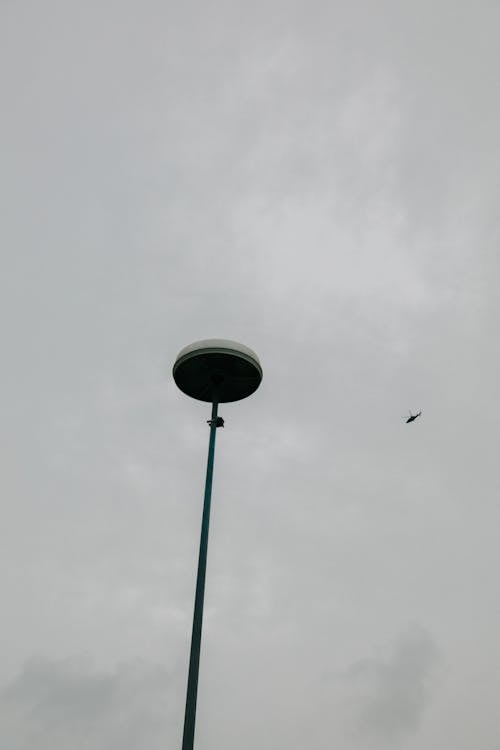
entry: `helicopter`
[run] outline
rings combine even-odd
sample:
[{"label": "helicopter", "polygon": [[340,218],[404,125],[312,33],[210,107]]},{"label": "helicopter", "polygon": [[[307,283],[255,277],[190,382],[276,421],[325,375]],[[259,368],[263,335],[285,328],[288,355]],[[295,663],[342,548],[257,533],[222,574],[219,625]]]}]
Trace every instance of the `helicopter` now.
[{"label": "helicopter", "polygon": [[422,411],[420,411],[413,415],[410,410],[409,413],[409,417],[404,417],[405,421],[406,419],[406,424],[410,423],[416,420],[422,413]]}]

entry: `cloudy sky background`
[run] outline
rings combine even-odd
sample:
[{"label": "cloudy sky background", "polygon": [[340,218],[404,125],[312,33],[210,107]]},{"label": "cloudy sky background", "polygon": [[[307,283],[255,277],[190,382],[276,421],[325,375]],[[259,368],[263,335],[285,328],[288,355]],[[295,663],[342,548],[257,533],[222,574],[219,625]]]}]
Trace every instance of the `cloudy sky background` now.
[{"label": "cloudy sky background", "polygon": [[[496,1],[264,2],[4,1],[0,4],[2,407],[0,746],[13,750],[151,750],[180,747],[207,441],[208,408],[181,395],[171,380],[172,361],[184,344],[213,336],[242,340],[261,356],[265,380],[253,398],[221,409],[227,426],[218,433],[196,741],[205,750],[399,749],[406,750],[499,750],[500,626],[497,463],[498,385],[499,107],[498,94],[500,4]],[[422,407],[423,419],[407,427],[400,417]]]}]

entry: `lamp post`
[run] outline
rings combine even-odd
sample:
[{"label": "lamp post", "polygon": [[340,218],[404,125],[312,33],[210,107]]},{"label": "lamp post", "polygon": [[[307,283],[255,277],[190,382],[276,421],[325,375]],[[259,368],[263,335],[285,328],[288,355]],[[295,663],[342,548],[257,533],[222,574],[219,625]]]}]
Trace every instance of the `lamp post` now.
[{"label": "lamp post", "polygon": [[258,387],[262,379],[262,369],[257,355],[249,348],[233,341],[211,339],[196,342],[182,349],[176,359],[173,369],[173,376],[176,383],[183,392],[192,397],[212,404],[208,455],[197,576],[188,678],[184,724],[182,750],[193,750],[203,612],[207,554],[216,429],[224,426],[224,420],[218,414],[218,404],[240,400],[252,394]]}]

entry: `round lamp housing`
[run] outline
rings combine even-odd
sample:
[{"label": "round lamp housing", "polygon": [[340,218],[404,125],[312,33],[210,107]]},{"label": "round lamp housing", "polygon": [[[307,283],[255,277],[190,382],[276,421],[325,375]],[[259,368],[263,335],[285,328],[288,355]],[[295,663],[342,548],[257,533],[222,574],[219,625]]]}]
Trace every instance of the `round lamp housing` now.
[{"label": "round lamp housing", "polygon": [[173,366],[173,377],[178,387],[186,394],[200,401],[224,403],[240,400],[252,394],[258,387],[262,379],[262,369],[257,355],[249,348],[235,341],[218,339],[209,339],[193,343],[180,351]]}]

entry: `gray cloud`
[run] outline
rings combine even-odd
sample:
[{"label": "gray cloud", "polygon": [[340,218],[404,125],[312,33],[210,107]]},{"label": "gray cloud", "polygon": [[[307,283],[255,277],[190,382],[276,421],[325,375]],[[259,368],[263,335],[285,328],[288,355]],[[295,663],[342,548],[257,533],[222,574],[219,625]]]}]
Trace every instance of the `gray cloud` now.
[{"label": "gray cloud", "polygon": [[431,688],[436,666],[439,661],[439,651],[431,636],[422,628],[414,628],[396,641],[385,657],[374,657],[361,660],[351,666],[344,677],[344,686],[350,696],[351,724],[354,733],[373,741],[392,742],[397,743],[416,732],[419,727],[432,696]]},{"label": "gray cloud", "polygon": [[56,747],[71,747],[83,750],[98,748],[135,750],[139,745],[155,750],[174,742],[178,721],[178,700],[172,692],[172,678],[165,669],[137,663],[123,664],[108,672],[93,669],[82,660],[66,660],[54,661],[39,659],[27,663],[20,674],[0,692],[0,721],[2,746],[14,750],[49,750]]}]

